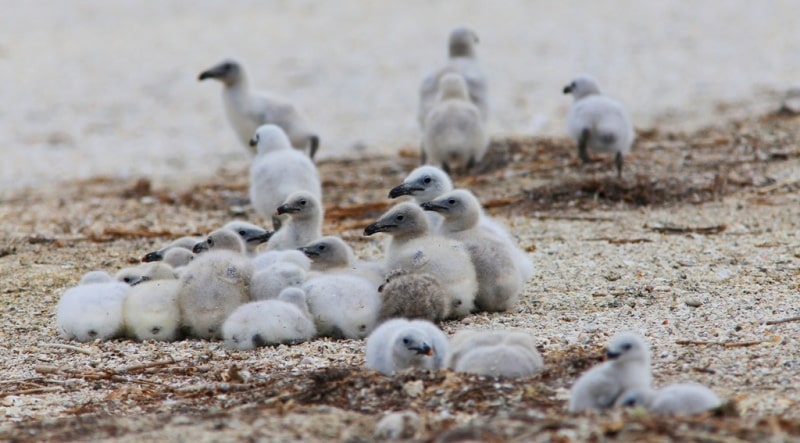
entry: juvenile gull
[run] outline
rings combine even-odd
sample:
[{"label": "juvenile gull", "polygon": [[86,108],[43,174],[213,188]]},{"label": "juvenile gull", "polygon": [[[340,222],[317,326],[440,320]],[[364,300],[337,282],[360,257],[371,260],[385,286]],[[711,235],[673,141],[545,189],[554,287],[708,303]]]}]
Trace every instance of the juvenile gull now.
[{"label": "juvenile gull", "polygon": [[305,269],[295,263],[288,261],[279,261],[259,270],[254,273],[250,288],[250,295],[252,300],[256,301],[261,300],[276,299],[283,290],[290,287],[300,287],[307,279],[307,274]]},{"label": "juvenile gull", "polygon": [[200,255],[187,266],[181,276],[178,294],[178,301],[183,321],[193,335],[202,338],[219,338],[221,325],[233,310],[249,300],[249,288],[253,272],[253,266],[249,259],[241,254],[230,251],[221,250],[208,252]]},{"label": "juvenile gull", "polygon": [[448,315],[449,299],[444,288],[438,278],[428,273],[409,272],[402,269],[396,269],[388,274],[384,284],[379,287],[381,298],[380,320],[386,320],[394,318],[421,319],[437,323],[443,320]]},{"label": "juvenile gull", "polygon": [[225,250],[242,254],[246,254],[247,248],[245,242],[239,234],[229,229],[222,228],[212,232],[202,241],[197,243],[192,250],[195,254],[201,254],[212,250],[216,251]]},{"label": "juvenile gull", "polygon": [[601,94],[596,81],[589,75],[583,74],[574,78],[563,90],[564,94],[572,93],[574,100],[567,117],[567,129],[569,134],[578,144],[578,151],[580,159],[586,164],[589,160],[588,152],[599,153],[614,153],[618,177],[622,176],[623,156],[629,153],[635,137],[634,129],[626,110],[619,102]]},{"label": "juvenile gull", "polygon": [[623,332],[611,338],[606,354],[609,360],[594,367],[582,374],[572,387],[568,408],[570,412],[578,412],[588,409],[605,409],[614,406],[618,398],[625,392],[629,390],[648,388],[652,380],[650,364],[650,352],[647,343],[639,336],[632,332]]},{"label": "juvenile gull", "polygon": [[168,279],[176,279],[177,277],[174,269],[168,264],[161,262],[153,262],[151,263],[145,263],[132,267],[123,268],[115,274],[115,280],[134,286],[143,282],[151,280]]},{"label": "juvenile gull", "polygon": [[245,243],[247,254],[255,254],[257,247],[263,243],[267,242],[272,235],[272,231],[268,231],[254,224],[240,220],[234,220],[223,226],[223,229],[227,229],[237,233]]},{"label": "juvenile gull", "polygon": [[292,149],[285,133],[278,127],[274,125],[265,125],[258,128],[250,142],[257,148],[257,155],[250,167],[250,181],[249,196],[254,208],[258,214],[265,219],[272,219],[275,229],[278,229],[282,219],[277,218],[275,212],[291,193],[304,190],[312,193],[317,200],[321,200],[321,185],[316,167],[308,157]]},{"label": "juvenile gull", "polygon": [[172,248],[165,253],[163,257],[163,262],[173,267],[177,272],[179,267],[180,268],[185,266],[194,259],[195,255],[191,250],[182,248]]},{"label": "juvenile gull", "polygon": [[289,195],[284,203],[277,208],[278,215],[288,214],[289,218],[285,225],[275,232],[267,243],[267,250],[277,250],[296,249],[304,246],[322,237],[321,230],[323,218],[323,208],[319,199],[312,193],[305,191],[298,191]]},{"label": "juvenile gull", "polygon": [[383,283],[383,266],[379,263],[357,260],[351,247],[340,238],[333,236],[325,236],[299,249],[312,261],[311,269],[315,271],[329,273],[338,272],[350,272],[369,279],[377,285]]},{"label": "juvenile gull", "polygon": [[479,108],[482,121],[486,121],[488,114],[488,86],[486,78],[475,53],[475,46],[479,41],[478,37],[474,30],[463,26],[452,29],[449,38],[449,59],[446,65],[435,72],[430,74],[423,79],[420,89],[420,101],[418,111],[418,120],[421,127],[425,126],[425,120],[434,104],[439,90],[440,78],[444,75],[450,73],[460,74],[465,80],[469,90],[469,99]]},{"label": "juvenile gull", "polygon": [[520,266],[527,266],[527,263],[516,263],[515,258],[530,261],[521,251],[516,251],[514,246],[503,242],[501,238],[488,231],[481,229],[478,225],[482,206],[471,192],[464,190],[454,190],[432,201],[424,203],[420,206],[427,211],[434,211],[444,216],[442,227],[442,234],[464,244],[469,253],[476,272],[479,287],[475,302],[479,309],[485,311],[505,311],[514,305],[518,299],[523,288],[524,281]]},{"label": "juvenile gull", "polygon": [[428,220],[421,207],[405,201],[396,205],[365,229],[365,235],[372,235],[379,232],[384,232],[393,236],[385,260],[387,270],[404,269],[410,272],[429,273],[439,279],[448,295],[449,302],[448,317],[460,318],[469,314],[474,308],[474,302],[478,287],[476,273],[465,246],[460,242],[437,235],[430,235]]},{"label": "juvenile gull", "polygon": [[65,291],[59,300],[56,310],[56,329],[62,337],[83,342],[99,339],[109,339],[121,335],[123,331],[123,304],[126,295],[131,288],[127,284],[111,280],[107,273],[104,277],[102,272],[95,271],[88,274],[82,279],[82,283]]},{"label": "juvenile gull", "polygon": [[201,81],[209,78],[218,80],[224,84],[223,93],[223,99],[227,116],[242,144],[248,146],[251,137],[258,127],[267,124],[273,124],[280,127],[285,131],[294,147],[301,150],[309,149],[309,156],[313,159],[319,146],[319,137],[309,129],[306,119],[295,106],[282,98],[271,94],[250,92],[247,77],[241,64],[234,60],[228,59],[201,73],[198,78]]},{"label": "juvenile gull", "polygon": [[288,344],[295,344],[309,340],[316,335],[316,330],[308,311],[303,291],[297,288],[288,288],[281,292],[277,299],[247,303],[240,306],[227,318],[222,327],[222,335],[228,348],[244,350],[267,345]]},{"label": "juvenile gull", "polygon": [[386,322],[377,327],[369,336],[366,343],[366,366],[370,369],[377,370],[386,375],[392,375],[407,368],[416,367],[435,370],[443,367],[448,351],[448,344],[446,336],[432,323],[422,320],[393,319]]},{"label": "juvenile gull", "polygon": [[190,236],[183,236],[171,242],[162,248],[158,250],[148,253],[142,258],[142,262],[150,262],[163,260],[166,252],[174,248],[179,248],[191,250],[197,242],[204,240],[202,237]]},{"label": "juvenile gull", "polygon": [[150,340],[171,341],[177,338],[181,323],[180,311],[177,299],[178,291],[180,284],[178,280],[161,280],[147,281],[133,287],[125,299],[123,310],[126,330],[128,335],[139,340]]},{"label": "juvenile gull", "polygon": [[658,390],[643,388],[626,391],[619,399],[616,405],[625,406],[642,406],[651,412],[659,414],[678,414],[689,415],[698,414],[719,407],[722,402],[716,394],[705,386],[694,383],[679,383],[670,385]]},{"label": "juvenile gull", "polygon": [[319,335],[339,338],[360,339],[366,337],[377,323],[380,306],[380,300],[377,290],[377,285],[369,279],[354,274],[338,273],[320,275],[309,279],[301,288],[306,292],[308,306],[318,331]]},{"label": "juvenile gull", "polygon": [[531,375],[543,369],[543,361],[530,334],[519,331],[488,331],[484,332],[460,331],[451,339],[451,352],[447,365],[455,371],[497,377],[522,377]]},{"label": "juvenile gull", "polygon": [[422,162],[442,167],[446,171],[466,171],[482,160],[488,148],[488,139],[479,110],[475,104],[470,101],[465,80],[459,74],[449,73],[440,78],[437,98],[424,120],[422,143]]}]

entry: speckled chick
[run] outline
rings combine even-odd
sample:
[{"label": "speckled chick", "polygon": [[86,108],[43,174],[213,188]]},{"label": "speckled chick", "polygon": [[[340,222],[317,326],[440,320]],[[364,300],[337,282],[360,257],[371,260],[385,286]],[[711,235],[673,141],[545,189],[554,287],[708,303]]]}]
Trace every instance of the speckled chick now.
[{"label": "speckled chick", "polygon": [[419,319],[426,320],[437,323],[443,320],[448,313],[449,299],[440,281],[433,274],[425,273],[409,272],[402,269],[396,269],[387,275],[385,282],[379,289],[381,296],[381,307],[379,318],[382,321],[394,318]]}]

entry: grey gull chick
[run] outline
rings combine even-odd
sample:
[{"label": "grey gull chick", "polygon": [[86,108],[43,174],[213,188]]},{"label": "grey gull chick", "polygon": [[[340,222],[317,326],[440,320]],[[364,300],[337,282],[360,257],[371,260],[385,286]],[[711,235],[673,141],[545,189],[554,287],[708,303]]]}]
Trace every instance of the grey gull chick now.
[{"label": "grey gull chick", "polygon": [[435,370],[442,368],[447,357],[449,347],[447,338],[441,330],[428,321],[418,320],[393,319],[386,322],[377,327],[368,337],[366,343],[366,366],[370,369],[379,371],[385,375],[392,375],[403,370],[414,367]]}]

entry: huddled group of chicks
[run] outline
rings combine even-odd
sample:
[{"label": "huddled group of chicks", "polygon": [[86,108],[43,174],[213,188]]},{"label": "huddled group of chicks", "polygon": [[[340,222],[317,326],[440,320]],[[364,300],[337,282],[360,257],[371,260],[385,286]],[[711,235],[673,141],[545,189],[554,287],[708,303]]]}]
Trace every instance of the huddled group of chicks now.
[{"label": "huddled group of chicks", "polygon": [[[481,311],[504,311],[515,305],[534,269],[532,261],[503,226],[485,214],[478,198],[466,189],[454,189],[448,172],[465,170],[482,160],[489,143],[484,127],[488,112],[488,87],[475,55],[476,33],[461,26],[450,33],[448,64],[424,80],[420,92],[419,120],[422,128],[422,163],[388,193],[391,199],[409,195],[410,199],[395,205],[364,230],[364,235],[389,234],[382,261],[357,260],[351,247],[339,237],[322,235],[324,209],[319,176],[313,160],[321,141],[295,107],[277,97],[250,92],[242,66],[229,60],[201,73],[199,79],[213,78],[224,82],[224,103],[230,120],[239,137],[256,152],[250,170],[249,198],[256,212],[274,225],[271,231],[244,221],[233,221],[204,237],[183,237],[143,256],[143,264],[120,270],[114,277],[103,271],[90,272],[61,296],[56,313],[57,329],[63,337],[84,341],[125,336],[141,340],[175,340],[186,336],[222,340],[232,349],[248,349],[268,345],[300,343],[320,336],[366,340],[366,366],[387,375],[415,367],[508,377],[529,376],[545,367],[531,335],[518,330],[459,331],[449,340],[435,323]],[[635,334],[627,333],[611,339],[610,360],[587,372],[575,384],[569,406],[570,411],[640,405],[657,412],[698,412],[719,405],[719,399],[707,389],[693,385],[674,385],[655,392],[651,387],[648,345]],[[580,159],[588,161],[588,151],[614,153],[619,174],[623,158],[633,142],[633,129],[622,105],[601,95],[592,77],[578,76],[563,90],[576,98],[567,121],[570,135],[577,141]]]}]

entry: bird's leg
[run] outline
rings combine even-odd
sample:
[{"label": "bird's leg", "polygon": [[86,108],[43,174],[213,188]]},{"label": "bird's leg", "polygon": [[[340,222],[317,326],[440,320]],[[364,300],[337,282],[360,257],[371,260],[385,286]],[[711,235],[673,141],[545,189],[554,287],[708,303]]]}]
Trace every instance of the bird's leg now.
[{"label": "bird's leg", "polygon": [[471,156],[468,161],[466,167],[466,168],[468,171],[475,167],[476,163],[475,158],[474,156]]},{"label": "bird's leg", "polygon": [[590,134],[590,130],[588,128],[582,130],[578,144],[578,151],[579,157],[583,163],[587,163],[590,161],[589,157],[587,153],[587,147]]},{"label": "bird's leg", "polygon": [[311,160],[313,160],[315,156],[319,146],[320,140],[318,136],[317,135],[313,135],[311,136],[310,137],[310,147],[309,156]]},{"label": "bird's leg", "polygon": [[618,174],[618,178],[622,179],[621,178],[621,173],[623,165],[623,157],[621,152],[617,152],[615,156],[615,162]]},{"label": "bird's leg", "polygon": [[427,160],[427,156],[423,146],[420,146],[420,153],[421,165],[425,165]]}]

